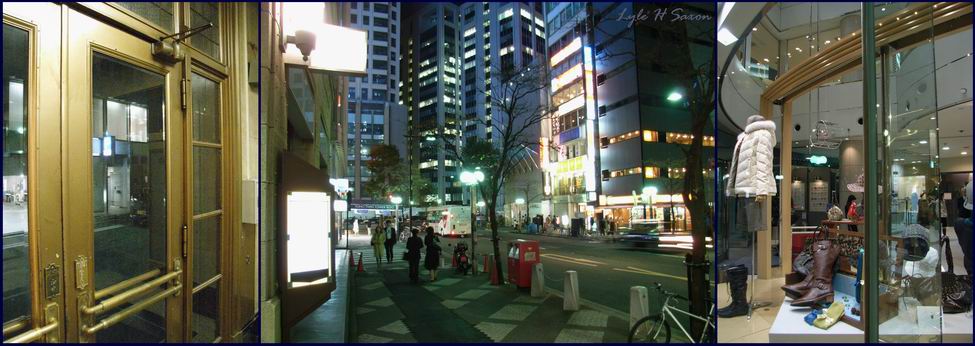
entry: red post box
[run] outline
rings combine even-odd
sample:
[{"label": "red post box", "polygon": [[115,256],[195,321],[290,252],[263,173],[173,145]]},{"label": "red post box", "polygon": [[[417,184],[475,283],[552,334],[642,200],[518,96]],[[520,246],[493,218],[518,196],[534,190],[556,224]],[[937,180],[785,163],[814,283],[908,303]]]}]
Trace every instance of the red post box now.
[{"label": "red post box", "polygon": [[533,265],[540,262],[540,250],[538,241],[519,239],[511,242],[508,255],[508,280],[518,287],[527,288],[531,286],[531,278]]}]

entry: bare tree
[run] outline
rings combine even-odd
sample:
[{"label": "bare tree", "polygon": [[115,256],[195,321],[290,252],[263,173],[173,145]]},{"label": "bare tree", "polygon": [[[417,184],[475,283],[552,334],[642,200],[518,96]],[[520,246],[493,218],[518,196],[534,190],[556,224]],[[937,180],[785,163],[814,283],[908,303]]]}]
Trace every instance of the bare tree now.
[{"label": "bare tree", "polygon": [[480,118],[470,120],[491,129],[492,135],[485,143],[478,143],[486,140],[478,140],[462,146],[456,145],[448,153],[463,164],[465,168],[480,167],[485,175],[484,181],[479,184],[479,191],[486,205],[488,219],[491,230],[491,238],[495,260],[495,274],[499,283],[503,283],[504,279],[498,233],[500,224],[497,209],[499,197],[510,177],[518,165],[523,155],[529,155],[528,148],[538,144],[538,129],[548,113],[541,93],[545,91],[550,81],[548,71],[545,66],[536,62],[518,69],[512,64],[503,61],[499,64],[492,64],[491,69],[492,82],[490,88],[480,87],[477,91],[490,102],[492,114],[488,119]]}]

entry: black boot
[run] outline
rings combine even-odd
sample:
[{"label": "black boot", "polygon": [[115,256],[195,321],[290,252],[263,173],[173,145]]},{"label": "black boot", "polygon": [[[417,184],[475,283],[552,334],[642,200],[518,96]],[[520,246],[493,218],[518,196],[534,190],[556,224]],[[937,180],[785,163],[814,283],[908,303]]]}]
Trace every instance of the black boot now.
[{"label": "black boot", "polygon": [[747,315],[749,308],[748,302],[746,298],[748,270],[745,266],[740,265],[727,269],[727,275],[729,279],[729,283],[732,299],[732,303],[724,308],[719,309],[717,313],[719,317],[727,318]]}]

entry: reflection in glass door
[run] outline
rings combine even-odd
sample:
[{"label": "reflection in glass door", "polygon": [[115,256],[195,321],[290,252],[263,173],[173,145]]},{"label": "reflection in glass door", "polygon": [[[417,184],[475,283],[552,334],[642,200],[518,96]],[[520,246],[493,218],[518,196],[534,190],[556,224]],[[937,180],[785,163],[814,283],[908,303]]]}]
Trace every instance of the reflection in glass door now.
[{"label": "reflection in glass door", "polygon": [[[128,279],[138,277],[155,277],[166,271],[167,220],[166,195],[166,153],[164,124],[165,116],[165,77],[99,53],[94,53],[92,71],[92,201],[94,224],[94,271],[95,299],[99,300],[126,285]],[[96,339],[101,342],[156,342],[165,341],[165,303],[157,302],[112,327],[105,328],[97,333]],[[132,306],[128,304],[121,304],[113,309],[106,309],[103,314],[112,315]],[[142,293],[147,296],[160,293],[164,288],[156,287]]]},{"label": "reflection in glass door", "polygon": [[[915,343],[942,342],[941,286],[940,275],[941,250],[939,244],[941,229],[937,199],[940,193],[939,137],[935,58],[934,44],[929,39],[919,39],[908,44],[904,42],[877,47],[878,57],[876,70],[879,107],[880,141],[879,154],[885,164],[878,172],[881,189],[879,231],[880,237],[879,272],[881,284],[879,310],[879,337],[881,342],[908,342]],[[919,38],[933,38],[934,18],[930,12],[923,14],[914,13],[910,19],[918,23],[911,29]],[[888,24],[899,20],[881,9],[883,5],[876,5],[873,9],[878,22]]]},{"label": "reflection in glass door", "polygon": [[28,237],[28,229],[27,184],[27,101],[28,55],[28,31],[4,23],[3,29],[3,97],[4,101],[3,144],[3,327],[5,339],[13,334],[29,328],[30,324],[32,300],[30,285],[30,265]]},{"label": "reflection in glass door", "polygon": [[220,88],[218,83],[193,72],[191,80],[192,88],[192,171],[193,191],[192,256],[191,260],[193,288],[191,337],[193,342],[214,342],[219,334],[220,289],[222,276],[221,263],[222,227],[222,154],[221,135]]}]

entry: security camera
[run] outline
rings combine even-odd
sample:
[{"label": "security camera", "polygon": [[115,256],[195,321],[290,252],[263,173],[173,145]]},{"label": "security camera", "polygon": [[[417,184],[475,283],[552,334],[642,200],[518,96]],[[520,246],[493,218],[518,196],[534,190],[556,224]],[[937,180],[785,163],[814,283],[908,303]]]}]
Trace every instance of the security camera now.
[{"label": "security camera", "polygon": [[861,117],[859,118],[858,119],[858,123],[859,125],[863,125],[863,118]]},{"label": "security camera", "polygon": [[296,31],[294,36],[287,36],[287,43],[296,45],[295,46],[299,49],[303,56],[303,60],[307,62],[308,58],[311,53],[315,48],[316,40],[315,34],[309,31],[300,30]]},{"label": "security camera", "polygon": [[794,128],[796,132],[800,131],[801,127],[801,125],[799,124],[795,124]]}]

